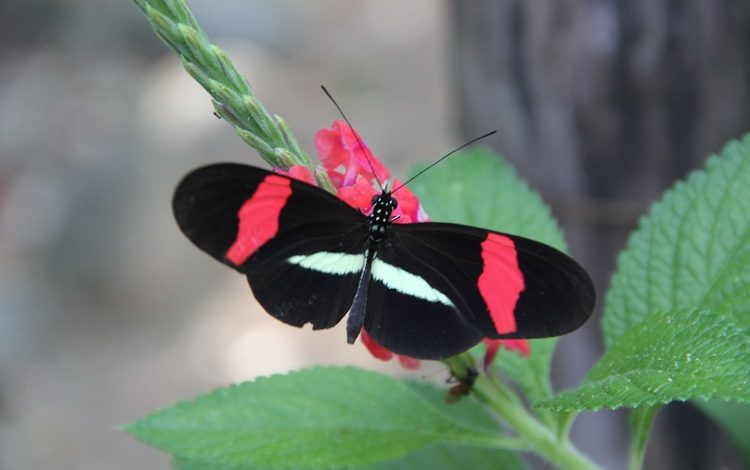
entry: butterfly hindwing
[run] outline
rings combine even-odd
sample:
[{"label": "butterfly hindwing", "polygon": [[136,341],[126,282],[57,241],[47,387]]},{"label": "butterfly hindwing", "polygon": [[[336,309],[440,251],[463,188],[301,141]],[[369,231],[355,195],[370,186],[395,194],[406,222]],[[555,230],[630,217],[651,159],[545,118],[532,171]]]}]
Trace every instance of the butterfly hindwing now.
[{"label": "butterfly hindwing", "polygon": [[[370,280],[364,327],[370,336],[389,350],[403,355],[424,359],[441,359],[459,354],[478,343],[483,337],[482,333],[467,321],[455,308],[448,299],[438,298],[428,300],[412,294],[426,290],[422,282],[416,281],[419,285],[415,287],[413,277],[421,277],[405,271],[398,275],[393,274],[395,266],[378,259],[373,262],[374,277]],[[385,267],[386,275],[394,276],[394,284],[390,284],[374,275]],[[413,278],[405,281],[404,277]]]},{"label": "butterfly hindwing", "polygon": [[[391,282],[377,282],[373,265],[373,278],[369,298],[378,300],[369,305],[365,326],[374,339],[393,351],[420,357],[448,354],[466,348],[481,338],[531,338],[561,335],[575,329],[587,319],[593,309],[594,295],[593,284],[583,269],[568,256],[548,246],[528,239],[466,226],[442,223],[392,224],[389,238],[379,247],[377,259],[393,267]],[[402,278],[415,277],[407,289]],[[417,336],[420,328],[431,333]],[[440,338],[441,343],[431,343],[434,337]],[[414,292],[423,292],[421,299]],[[409,331],[401,331],[405,324]]]},{"label": "butterfly hindwing", "polygon": [[[364,261],[366,235],[357,237],[351,232],[349,237],[338,233],[332,235],[329,228],[327,234],[306,232],[308,238],[303,241],[296,240],[297,233],[280,234],[259,250],[243,269],[256,298],[267,312],[286,323],[296,326],[312,323],[314,329],[329,328],[337,324],[350,308]],[[321,225],[313,226],[322,229]]]},{"label": "butterfly hindwing", "polygon": [[328,328],[339,322],[351,304],[366,245],[366,218],[333,195],[317,187],[263,169],[237,164],[216,164],[197,169],[184,178],[175,192],[173,208],[179,227],[194,244],[218,260],[245,274],[256,298],[266,311],[284,322],[297,326],[310,322],[314,328]]},{"label": "butterfly hindwing", "polygon": [[[460,298],[462,283],[453,283],[448,279],[461,274],[454,269],[453,263],[446,260],[441,252],[418,241],[409,242],[409,238],[400,236],[401,232],[414,224],[393,224],[387,239],[379,246],[373,264],[364,326],[372,338],[390,350],[409,356],[426,359],[442,359],[462,352],[479,342],[484,336],[471,317],[461,313],[465,308]],[[406,239],[407,245],[401,244]]]}]

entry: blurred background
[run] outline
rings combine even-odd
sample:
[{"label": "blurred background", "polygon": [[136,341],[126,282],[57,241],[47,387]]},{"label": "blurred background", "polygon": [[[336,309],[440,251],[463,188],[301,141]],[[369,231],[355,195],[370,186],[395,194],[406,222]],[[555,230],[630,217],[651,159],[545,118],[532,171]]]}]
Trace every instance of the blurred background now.
[{"label": "blurred background", "polygon": [[[346,346],[342,329],[314,333],[285,327],[260,311],[243,279],[196,250],[178,231],[170,211],[171,192],[182,174],[200,164],[227,160],[263,164],[226,123],[213,117],[208,96],[182,69],[177,57],[156,38],[143,14],[129,1],[69,0],[0,0],[0,469],[168,468],[167,457],[126,437],[115,428],[161,406],[234,382],[315,364],[353,364],[417,378],[444,377],[440,364],[426,363],[415,373],[371,358],[360,345]],[[313,157],[312,136],[338,116],[318,87],[327,84],[376,154],[399,176],[417,161],[431,161],[471,137],[496,128],[500,134],[485,142],[504,154],[543,195],[565,227],[572,254],[593,273],[603,294],[618,250],[651,200],[729,140],[749,130],[750,2],[567,0],[557,2],[428,0],[304,1],[192,0],[193,10],[213,42],[224,48],[269,110],[284,117]],[[721,430],[688,405],[671,405],[659,413],[646,457],[646,468],[742,468],[741,461]],[[584,414],[574,425],[573,441],[604,468],[625,469],[628,431],[625,413]],[[561,341],[554,367],[556,388],[576,386],[602,351],[597,319]]]}]

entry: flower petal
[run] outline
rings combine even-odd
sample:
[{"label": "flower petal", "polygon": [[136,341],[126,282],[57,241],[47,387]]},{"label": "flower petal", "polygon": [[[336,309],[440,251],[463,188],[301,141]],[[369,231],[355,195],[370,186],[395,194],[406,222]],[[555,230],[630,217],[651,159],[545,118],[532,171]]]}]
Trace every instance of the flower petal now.
[{"label": "flower petal", "polygon": [[382,346],[370,337],[366,330],[362,329],[360,335],[362,342],[371,354],[376,358],[385,361],[392,359],[393,353]]},{"label": "flower petal", "polygon": [[372,207],[372,199],[375,194],[375,191],[372,185],[368,180],[361,176],[358,176],[354,184],[350,186],[339,187],[336,192],[337,197],[338,197],[346,202],[351,206],[364,212],[366,212]]},{"label": "flower petal", "polygon": [[489,367],[493,361],[498,351],[501,346],[508,350],[516,350],[520,356],[527,357],[530,353],[530,346],[527,339],[488,339],[486,338],[482,341],[487,345],[487,349],[485,353],[483,364],[485,369]]},{"label": "flower petal", "polygon": [[400,188],[395,196],[398,202],[397,210],[401,209],[401,213],[404,216],[397,220],[396,223],[406,223],[425,222],[430,220],[416,196],[408,187],[400,187],[402,183],[398,180],[394,180],[394,188]]},{"label": "flower petal", "polygon": [[339,133],[331,129],[321,129],[316,135],[314,139],[314,144],[321,160],[321,162],[326,169],[333,170],[337,169],[340,165],[347,165],[349,154],[341,145]]},{"label": "flower petal", "polygon": [[324,167],[328,170],[338,172],[343,165],[345,177],[342,185],[347,186],[352,184],[358,174],[368,179],[372,179],[377,175],[378,180],[382,182],[389,178],[390,174],[381,161],[376,157],[372,153],[356,132],[345,121],[335,120],[330,129],[322,129],[315,135],[315,146]]},{"label": "flower petal", "polygon": [[305,182],[312,185],[317,186],[317,184],[314,178],[310,169],[303,165],[294,165],[286,171],[279,168],[274,168],[274,172]]},{"label": "flower petal", "polygon": [[419,359],[414,358],[407,356],[397,355],[399,361],[402,367],[409,369],[417,369],[420,367],[421,363]]}]

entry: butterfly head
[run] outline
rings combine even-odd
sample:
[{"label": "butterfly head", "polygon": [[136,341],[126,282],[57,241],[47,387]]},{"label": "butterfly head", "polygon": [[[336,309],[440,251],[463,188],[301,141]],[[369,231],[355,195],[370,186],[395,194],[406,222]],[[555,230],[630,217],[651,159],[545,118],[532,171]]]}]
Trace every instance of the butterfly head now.
[{"label": "butterfly head", "polygon": [[391,194],[386,188],[383,192],[374,196],[372,200],[373,208],[372,212],[368,219],[369,227],[369,237],[374,241],[379,241],[384,238],[391,223],[391,214],[396,208],[398,204],[397,200],[391,196]]}]

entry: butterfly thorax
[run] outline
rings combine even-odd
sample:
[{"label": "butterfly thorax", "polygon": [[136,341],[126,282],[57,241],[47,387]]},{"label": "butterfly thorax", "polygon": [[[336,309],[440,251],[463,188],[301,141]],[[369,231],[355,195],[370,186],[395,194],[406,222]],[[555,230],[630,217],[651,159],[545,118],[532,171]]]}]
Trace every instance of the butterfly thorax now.
[{"label": "butterfly thorax", "polygon": [[397,206],[397,200],[392,197],[390,193],[385,191],[373,197],[373,209],[371,214],[368,219],[369,231],[369,238],[373,241],[379,241],[384,238],[391,223],[391,215],[393,211]]}]

